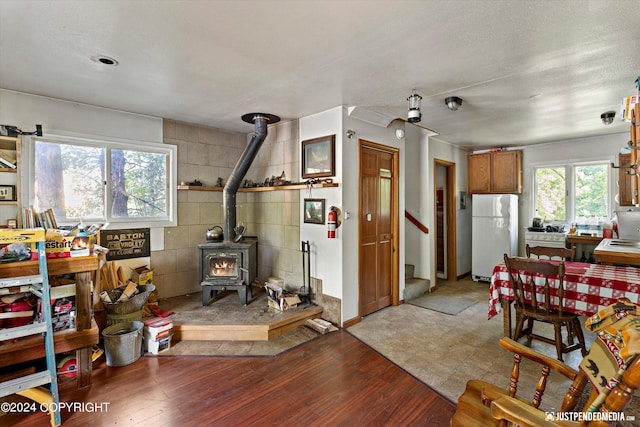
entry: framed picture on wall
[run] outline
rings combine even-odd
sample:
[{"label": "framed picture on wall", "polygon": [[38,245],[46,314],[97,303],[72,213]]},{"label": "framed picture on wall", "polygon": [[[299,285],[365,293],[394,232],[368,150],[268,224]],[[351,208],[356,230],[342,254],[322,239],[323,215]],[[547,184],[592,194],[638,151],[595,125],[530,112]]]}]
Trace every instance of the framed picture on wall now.
[{"label": "framed picture on wall", "polygon": [[15,186],[13,185],[0,185],[0,201],[16,201],[16,193]]},{"label": "framed picture on wall", "polygon": [[333,135],[302,141],[302,179],[329,177],[335,176],[335,134]]},{"label": "framed picture on wall", "polygon": [[303,215],[304,219],[304,223],[321,224],[325,224],[325,199],[304,199],[304,210]]}]

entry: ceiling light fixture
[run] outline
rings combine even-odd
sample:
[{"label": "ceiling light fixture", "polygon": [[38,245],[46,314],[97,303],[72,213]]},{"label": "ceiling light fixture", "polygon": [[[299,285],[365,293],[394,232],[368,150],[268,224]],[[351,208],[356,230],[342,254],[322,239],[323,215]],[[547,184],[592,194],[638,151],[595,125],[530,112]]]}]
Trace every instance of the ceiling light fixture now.
[{"label": "ceiling light fixture", "polygon": [[462,99],[458,97],[452,96],[454,97],[448,97],[445,99],[445,103],[447,106],[451,111],[455,111],[459,109],[462,105]]},{"label": "ceiling light fixture", "polygon": [[414,89],[412,93],[406,100],[409,101],[408,122],[412,123],[416,123],[421,121],[421,117],[422,115],[420,109],[420,104],[422,97],[417,94]]},{"label": "ceiling light fixture", "polygon": [[615,112],[613,111],[608,111],[606,112],[601,114],[601,119],[603,124],[605,125],[609,125],[613,123],[615,116]]},{"label": "ceiling light fixture", "polygon": [[101,55],[90,58],[94,61],[104,65],[112,66],[116,66],[120,63],[115,59],[104,55]]}]

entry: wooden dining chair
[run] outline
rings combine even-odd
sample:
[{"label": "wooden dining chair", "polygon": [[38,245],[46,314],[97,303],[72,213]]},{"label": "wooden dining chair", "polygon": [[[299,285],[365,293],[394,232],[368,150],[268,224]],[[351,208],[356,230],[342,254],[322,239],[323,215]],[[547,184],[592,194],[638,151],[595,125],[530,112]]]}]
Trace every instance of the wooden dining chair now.
[{"label": "wooden dining chair", "polygon": [[567,261],[575,261],[576,251],[576,247],[574,244],[570,249],[566,248],[561,248],[542,246],[531,246],[527,243],[525,249],[527,258],[531,258],[531,255],[536,255],[539,259],[543,259],[540,257],[547,257],[547,259],[558,258]]},{"label": "wooden dining chair", "polygon": [[[474,379],[468,381],[464,392],[459,398],[456,411],[450,423],[451,427],[484,427],[513,425],[542,427],[549,426],[576,426],[602,427],[610,425],[598,416],[592,416],[593,421],[571,421],[554,419],[553,414],[539,409],[543,398],[550,372],[554,371],[573,381],[561,402],[545,402],[546,407],[558,408],[557,414],[581,411],[585,412],[599,396],[594,387],[589,394],[588,375],[581,369],[577,370],[549,356],[542,354],[507,337],[503,337],[499,342],[500,346],[514,353],[514,361],[509,381],[505,381],[509,388],[502,388],[490,383]],[[635,357],[629,361],[620,379],[595,412],[621,413],[631,400],[635,392],[640,386],[640,357]],[[525,358],[542,366],[540,379],[536,383],[531,401],[524,399],[518,389],[520,364]]]},{"label": "wooden dining chair", "polygon": [[[585,342],[578,314],[566,312],[564,306],[564,280],[565,268],[564,261],[553,263],[537,259],[510,257],[505,254],[504,259],[508,274],[510,285],[514,293],[515,300],[516,324],[514,336],[515,341],[526,335],[530,341],[534,339],[555,345],[558,359],[563,361],[563,354],[580,349],[583,356],[587,353]],[[533,332],[535,320],[553,325],[554,333],[554,339]],[[567,344],[562,340],[562,326],[567,328]],[[523,328],[526,319],[528,328]],[[574,343],[574,336],[579,341]],[[555,281],[558,286],[552,286]]]}]

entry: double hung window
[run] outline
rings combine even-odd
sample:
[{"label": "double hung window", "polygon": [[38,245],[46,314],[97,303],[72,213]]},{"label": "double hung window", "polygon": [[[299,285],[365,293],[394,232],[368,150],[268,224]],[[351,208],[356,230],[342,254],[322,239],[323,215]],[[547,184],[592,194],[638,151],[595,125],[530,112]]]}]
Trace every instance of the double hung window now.
[{"label": "double hung window", "polygon": [[535,216],[549,222],[572,222],[580,218],[602,218],[611,216],[609,189],[609,163],[601,162],[591,162],[534,167],[534,190],[535,200],[534,204]]}]

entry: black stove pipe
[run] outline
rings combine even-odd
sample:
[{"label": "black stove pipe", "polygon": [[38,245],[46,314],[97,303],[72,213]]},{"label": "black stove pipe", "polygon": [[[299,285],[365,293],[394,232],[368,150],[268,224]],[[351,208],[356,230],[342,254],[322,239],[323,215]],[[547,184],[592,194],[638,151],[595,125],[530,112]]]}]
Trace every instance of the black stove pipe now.
[{"label": "black stove pipe", "polygon": [[236,236],[235,234],[236,220],[236,195],[242,181],[258,152],[267,135],[267,125],[277,123],[281,119],[277,116],[264,113],[250,113],[242,116],[242,120],[246,122],[255,124],[255,131],[251,139],[234,168],[223,190],[224,227],[223,228],[224,241],[234,241]]}]

